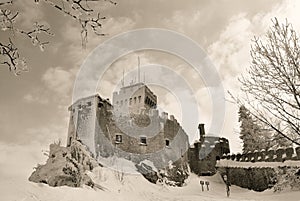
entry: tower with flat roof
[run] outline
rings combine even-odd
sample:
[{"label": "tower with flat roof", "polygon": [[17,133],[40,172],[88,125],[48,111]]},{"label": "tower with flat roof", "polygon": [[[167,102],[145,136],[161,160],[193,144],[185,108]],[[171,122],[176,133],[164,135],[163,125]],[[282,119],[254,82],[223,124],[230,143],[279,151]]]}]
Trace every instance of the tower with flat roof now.
[{"label": "tower with flat roof", "polygon": [[141,83],[131,84],[131,85],[120,88],[120,90],[113,93],[113,104],[115,112],[116,112],[122,115],[123,114],[135,114],[148,113],[150,109],[156,109],[157,105],[157,97],[148,87],[148,86],[143,83],[139,82]]}]

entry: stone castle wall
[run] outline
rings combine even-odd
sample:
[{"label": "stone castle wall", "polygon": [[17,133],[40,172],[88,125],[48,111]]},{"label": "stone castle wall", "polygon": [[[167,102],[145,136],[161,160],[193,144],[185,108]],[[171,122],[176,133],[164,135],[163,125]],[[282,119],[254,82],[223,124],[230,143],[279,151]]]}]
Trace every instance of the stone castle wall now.
[{"label": "stone castle wall", "polygon": [[224,155],[222,154],[226,154],[230,152],[228,140],[224,138],[215,137],[211,136],[206,136],[201,141],[194,143],[194,147],[189,149],[189,164],[192,172],[193,172],[198,175],[212,175],[216,173],[216,163],[217,159],[219,159]]},{"label": "stone castle wall", "polygon": [[224,155],[223,154],[222,159],[226,159],[235,161],[246,162],[263,162],[261,161],[270,162],[282,162],[286,160],[300,160],[300,147],[292,148],[294,147],[290,147],[288,148],[280,148],[276,150],[273,149],[250,152],[243,154],[237,153],[239,154]]},{"label": "stone castle wall", "polygon": [[[283,178],[287,179],[286,184],[290,185],[294,182],[299,183],[300,181],[299,175],[295,175],[300,173],[300,147],[292,148],[294,147],[284,148],[280,148],[276,150],[271,149],[252,152],[244,154],[239,154],[223,155],[221,160],[216,164],[218,171],[222,174],[226,174],[231,184],[257,191],[262,191],[277,185],[277,187],[281,185],[279,180]],[[291,181],[287,181],[292,177]],[[292,173],[289,172],[296,172]]]},{"label": "stone castle wall", "polygon": [[[80,100],[74,103],[69,109],[71,111],[70,120],[70,124],[75,124],[69,126],[68,140],[72,139],[77,139],[87,146],[89,150],[93,153],[96,158],[116,156],[128,159],[136,163],[146,160],[152,161],[157,168],[168,166],[170,161],[173,162],[180,160],[187,163],[187,151],[189,147],[188,141],[188,137],[182,128],[173,116],[168,117],[167,112],[160,116],[157,110],[152,110],[149,115],[127,116],[119,117],[113,116],[113,107],[108,101],[103,99],[99,96],[95,95]],[[122,141],[118,142],[115,135],[122,135]],[[146,143],[141,143],[141,137],[146,137]],[[141,124],[140,128],[137,124]]]},{"label": "stone castle wall", "polygon": [[95,130],[96,118],[96,111],[98,107],[98,105],[101,100],[96,96],[91,96],[79,100],[75,102],[72,106],[69,107],[70,114],[70,118],[68,136],[67,145],[69,146],[71,143],[71,139],[78,139],[84,144],[88,147],[89,151],[93,154],[97,153],[96,152],[94,141]]}]

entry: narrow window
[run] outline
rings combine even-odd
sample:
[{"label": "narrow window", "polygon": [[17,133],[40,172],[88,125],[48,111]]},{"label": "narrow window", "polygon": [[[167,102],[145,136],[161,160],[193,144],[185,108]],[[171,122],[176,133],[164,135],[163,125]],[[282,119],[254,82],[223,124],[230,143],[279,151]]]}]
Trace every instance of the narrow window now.
[{"label": "narrow window", "polygon": [[147,144],[147,140],[146,137],[140,137],[140,144],[142,145],[146,145]]},{"label": "narrow window", "polygon": [[141,96],[138,96],[138,102],[141,103]]},{"label": "narrow window", "polygon": [[134,97],[134,104],[136,104],[136,97]]},{"label": "narrow window", "polygon": [[90,101],[86,103],[88,104],[86,105],[91,106],[92,105]]},{"label": "narrow window", "polygon": [[120,104],[122,107],[123,103],[123,100],[121,100]]},{"label": "narrow window", "polygon": [[167,138],[165,141],[166,147],[169,147],[170,142]]},{"label": "narrow window", "polygon": [[130,98],[129,101],[129,105],[133,104],[132,103],[132,98]]},{"label": "narrow window", "polygon": [[115,142],[118,143],[122,143],[122,135],[116,135],[115,138]]}]

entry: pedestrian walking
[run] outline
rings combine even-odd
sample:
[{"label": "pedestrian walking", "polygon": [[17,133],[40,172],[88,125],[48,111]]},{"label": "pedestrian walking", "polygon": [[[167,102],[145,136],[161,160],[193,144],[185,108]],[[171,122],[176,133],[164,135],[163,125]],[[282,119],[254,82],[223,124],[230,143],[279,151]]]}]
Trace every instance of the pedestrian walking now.
[{"label": "pedestrian walking", "polygon": [[231,185],[229,180],[228,179],[227,175],[225,174],[223,177],[224,182],[226,185],[226,189],[227,197],[231,196],[230,195],[230,187]]}]

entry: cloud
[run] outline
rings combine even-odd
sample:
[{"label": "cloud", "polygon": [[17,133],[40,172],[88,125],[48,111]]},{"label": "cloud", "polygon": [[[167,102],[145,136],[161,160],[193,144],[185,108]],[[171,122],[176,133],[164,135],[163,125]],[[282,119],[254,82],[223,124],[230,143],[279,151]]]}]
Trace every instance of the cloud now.
[{"label": "cloud", "polygon": [[[295,0],[285,0],[274,5],[269,12],[260,12],[253,15],[243,12],[235,15],[230,18],[226,27],[221,32],[217,40],[208,47],[208,53],[215,65],[218,69],[223,81],[223,85],[226,91],[229,90],[238,96],[240,86],[237,79],[241,74],[246,72],[247,67],[249,67],[251,61],[250,50],[251,41],[255,35],[263,39],[267,30],[272,24],[271,19],[277,17],[280,22],[284,23],[286,19],[293,24],[293,26],[298,33],[300,33],[300,21],[299,23],[300,14],[298,11],[300,8],[300,2]],[[231,147],[235,150],[240,149],[240,142],[237,131],[238,123],[237,111],[238,109],[235,105],[228,103],[226,106],[226,115],[223,132],[223,135],[230,139]],[[230,98],[228,94],[226,94],[228,99]]]},{"label": "cloud", "polygon": [[56,115],[67,115],[66,109],[71,103],[72,91],[76,73],[74,69],[67,70],[61,67],[51,67],[46,70],[42,75],[40,81],[41,79],[41,84],[38,86],[34,86],[32,90],[27,92],[23,97],[23,101],[29,104],[37,103],[43,105],[48,105],[47,107],[56,108]]},{"label": "cloud", "polygon": [[163,22],[166,26],[176,30],[177,31],[188,34],[195,33],[197,28],[195,27],[200,27],[206,24],[204,20],[202,20],[205,15],[205,13],[200,11],[201,10],[192,10],[192,12],[189,10],[178,10],[174,12],[171,18],[165,18],[163,21]]},{"label": "cloud", "polygon": [[38,143],[43,146],[46,146],[55,141],[61,140],[62,144],[66,144],[66,141],[68,129],[68,119],[67,117],[65,118],[61,118],[59,121],[63,123],[59,125],[53,124],[49,124],[47,125],[34,127],[25,129],[23,133],[27,136],[31,136],[34,142]]},{"label": "cloud", "polygon": [[34,23],[36,22],[40,22],[44,17],[44,14],[42,9],[40,6],[42,5],[35,4],[34,1],[15,1],[14,4],[14,6],[18,9],[20,13],[18,19],[17,17],[17,22],[25,29],[32,28]]},{"label": "cloud", "polygon": [[58,95],[63,96],[69,93],[72,88],[72,87],[74,76],[75,73],[71,71],[65,70],[61,67],[52,67],[48,69],[47,70],[44,74],[43,73],[42,80],[48,89],[54,92]]},{"label": "cloud", "polygon": [[254,36],[257,36],[263,39],[268,29],[272,24],[271,20],[276,16],[280,22],[284,23],[286,19],[293,24],[294,27],[299,33],[300,29],[300,22],[299,22],[300,14],[298,11],[300,8],[300,2],[295,0],[286,0],[273,6],[273,8],[270,12],[264,13],[262,12],[250,17],[247,13],[240,13],[231,17],[228,24],[219,36],[218,40],[210,45],[208,49],[208,53],[218,68],[224,80],[230,80],[236,77],[246,69],[250,64],[250,44]]},{"label": "cloud", "polygon": [[49,102],[49,100],[43,96],[40,96],[35,94],[35,95],[31,93],[27,93],[29,94],[24,94],[26,95],[22,98],[28,103],[34,103],[36,102],[42,104],[48,104]]}]

